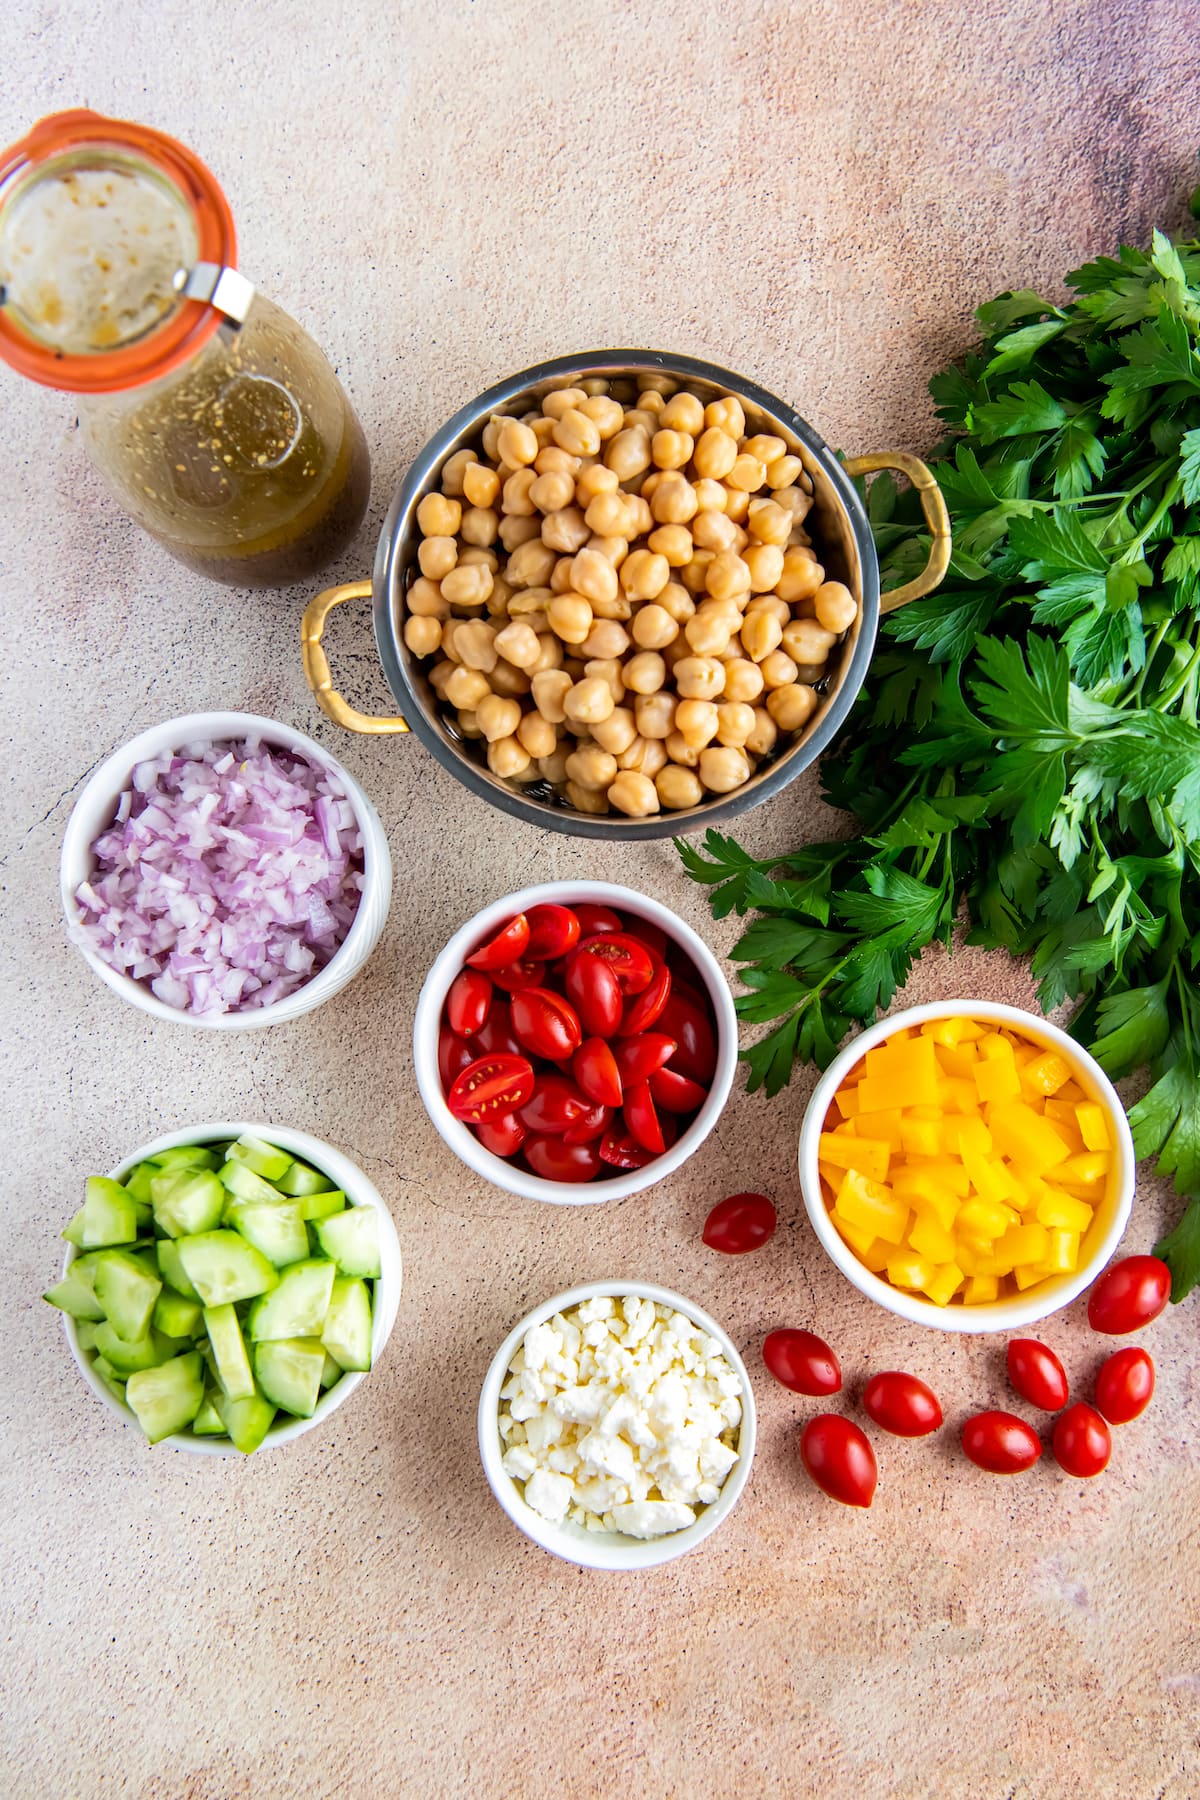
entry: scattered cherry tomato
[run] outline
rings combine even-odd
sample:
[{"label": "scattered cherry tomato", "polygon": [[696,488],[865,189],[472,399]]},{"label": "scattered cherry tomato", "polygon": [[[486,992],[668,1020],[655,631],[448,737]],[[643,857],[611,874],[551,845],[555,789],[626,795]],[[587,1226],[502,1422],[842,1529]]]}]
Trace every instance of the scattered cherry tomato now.
[{"label": "scattered cherry tomato", "polygon": [[1170,1295],[1171,1277],[1167,1265],[1158,1258],[1146,1254],[1125,1258],[1112,1265],[1100,1278],[1091,1290],[1088,1306],[1088,1320],[1093,1329],[1104,1334],[1119,1335],[1136,1330],[1152,1321],[1164,1310]]},{"label": "scattered cherry tomato", "polygon": [[652,1153],[661,1154],[666,1148],[664,1133],[647,1082],[631,1085],[623,1084],[622,1114],[627,1128],[634,1140]]},{"label": "scattered cherry tomato", "polygon": [[527,1130],[515,1114],[505,1113],[492,1118],[481,1119],[474,1127],[475,1134],[483,1146],[493,1154],[508,1159],[519,1151],[527,1136]]},{"label": "scattered cherry tomato", "polygon": [[671,973],[664,961],[655,961],[653,976],[649,984],[641,993],[631,998],[624,1010],[618,1034],[622,1037],[629,1037],[645,1031],[657,1023],[669,996],[672,983]]},{"label": "scattered cherry tomato", "polygon": [[877,1464],[870,1442],[857,1424],[838,1414],[819,1414],[807,1423],[801,1435],[800,1447],[803,1463],[812,1480],[829,1497],[846,1505],[870,1508],[877,1484]]},{"label": "scattered cherry tomato", "polygon": [[760,1248],[774,1233],[777,1221],[776,1208],[766,1196],[754,1193],[739,1193],[722,1200],[709,1213],[702,1232],[702,1240],[707,1246],[725,1254],[743,1254]]},{"label": "scattered cherry tomato", "polygon": [[625,1170],[639,1169],[654,1160],[654,1153],[647,1150],[637,1143],[629,1133],[610,1127],[604,1136],[600,1146],[599,1154],[602,1161],[610,1166]]},{"label": "scattered cherry tomato", "polygon": [[1095,1409],[1083,1402],[1075,1402],[1055,1422],[1052,1441],[1053,1455],[1067,1474],[1082,1478],[1092,1478],[1106,1467],[1111,1454],[1111,1435],[1104,1419]]},{"label": "scattered cherry tomato", "polygon": [[457,1074],[476,1058],[477,1052],[468,1040],[444,1026],[439,1034],[438,1047],[438,1060],[439,1076],[443,1090],[448,1090]]},{"label": "scattered cherry tomato", "polygon": [[462,1037],[470,1037],[479,1030],[487,1018],[492,1002],[493,986],[488,976],[473,969],[463,969],[455,978],[447,994],[446,1017],[451,1030]]},{"label": "scattered cherry tomato", "polygon": [[511,997],[511,1014],[513,1029],[519,1041],[529,1051],[548,1060],[558,1062],[566,1059],[579,1047],[582,1037],[579,1018],[570,1003],[549,988],[532,988],[519,991]]},{"label": "scattered cherry tomato", "polygon": [[579,923],[582,937],[587,937],[608,932],[619,932],[624,929],[621,919],[614,911],[601,905],[583,902],[573,906],[573,910]]},{"label": "scattered cherry tomato", "polygon": [[613,1036],[621,1023],[623,1000],[619,981],[613,969],[599,958],[576,951],[567,961],[564,978],[565,994],[573,1004],[588,1035],[607,1039]]},{"label": "scattered cherry tomato", "polygon": [[654,974],[654,962],[647,947],[626,931],[615,933],[603,933],[583,939],[579,946],[579,955],[593,957],[608,965],[616,975],[623,995],[627,996],[639,994],[650,985]]},{"label": "scattered cherry tomato", "polygon": [[610,1128],[615,1109],[606,1105],[596,1103],[590,1106],[586,1112],[569,1126],[562,1135],[567,1143],[589,1143],[603,1135]]},{"label": "scattered cherry tomato", "polygon": [[526,916],[531,931],[526,953],[531,958],[546,960],[564,955],[579,942],[581,934],[580,920],[576,912],[564,906],[547,902],[530,908]]},{"label": "scattered cherry tomato", "polygon": [[491,978],[495,986],[510,994],[524,988],[542,985],[545,979],[546,963],[524,957],[492,971]]},{"label": "scattered cherry tomato", "polygon": [[534,1172],[544,1178],[561,1182],[578,1183],[589,1181],[598,1173],[600,1166],[600,1155],[594,1143],[570,1143],[560,1136],[529,1136],[523,1146],[525,1158]]},{"label": "scattered cherry tomato", "polygon": [[589,1102],[576,1086],[561,1075],[545,1074],[536,1077],[533,1093],[518,1111],[518,1117],[528,1131],[542,1135],[562,1135],[589,1111]]},{"label": "scattered cherry tomato", "polygon": [[698,1110],[707,1098],[707,1090],[699,1084],[669,1068],[663,1068],[653,1073],[648,1079],[653,1097],[660,1108],[673,1113],[685,1113]]},{"label": "scattered cherry tomato", "polygon": [[503,927],[493,938],[470,954],[466,959],[468,965],[476,969],[490,970],[502,967],[524,956],[529,943],[530,929],[526,915],[518,914]]},{"label": "scattered cherry tomato", "polygon": [[623,1087],[648,1081],[649,1077],[665,1066],[677,1047],[675,1040],[662,1033],[644,1032],[637,1036],[619,1040],[613,1052]]},{"label": "scattered cherry tomato", "polygon": [[967,1457],[980,1468],[992,1473],[1009,1474],[1023,1471],[1031,1467],[1043,1453],[1041,1441],[1031,1427],[1016,1415],[998,1410],[990,1410],[974,1415],[966,1421],[962,1429],[962,1447]]},{"label": "scattered cherry tomato", "polygon": [[863,1397],[864,1410],[877,1425],[895,1435],[910,1438],[926,1436],[939,1429],[943,1422],[942,1408],[934,1393],[926,1383],[908,1373],[897,1371],[885,1371],[875,1375],[868,1381]]},{"label": "scattered cherry tomato", "polygon": [[671,1059],[670,1066],[673,1071],[706,1086],[711,1083],[716,1069],[716,1042],[714,1030],[708,1014],[697,997],[676,978],[666,1003],[656,1022],[659,1029],[676,1040],[677,1048]]},{"label": "scattered cherry tomato", "polygon": [[471,1124],[479,1124],[483,1119],[513,1112],[530,1098],[534,1085],[534,1074],[531,1064],[524,1057],[493,1055],[480,1058],[468,1065],[455,1079],[447,1096],[447,1104],[454,1117]]},{"label": "scattered cherry tomato", "polygon": [[812,1396],[827,1396],[840,1390],[842,1386],[841,1370],[835,1354],[823,1340],[807,1329],[783,1328],[769,1333],[763,1344],[763,1357],[767,1369],[783,1386],[796,1393]]},{"label": "scattered cherry tomato", "polygon": [[1094,1388],[1095,1408],[1111,1426],[1131,1422],[1146,1409],[1154,1393],[1155,1373],[1152,1357],[1143,1348],[1130,1346],[1124,1348],[1109,1356],[1097,1373]]},{"label": "scattered cherry tomato", "polygon": [[1010,1341],[1007,1350],[1007,1369],[1010,1382],[1015,1392],[1030,1404],[1048,1412],[1055,1412],[1065,1406],[1069,1395],[1069,1385],[1062,1363],[1054,1352],[1037,1340],[1018,1338]]},{"label": "scattered cherry tomato", "polygon": [[590,1037],[582,1043],[572,1059],[572,1072],[583,1093],[596,1102],[609,1107],[621,1105],[623,1090],[621,1076],[611,1048],[602,1038]]},{"label": "scattered cherry tomato", "polygon": [[475,1053],[523,1055],[522,1048],[512,1029],[511,1013],[508,1001],[502,997],[494,996],[487,1018],[478,1032],[471,1040],[472,1045],[478,1047]]}]

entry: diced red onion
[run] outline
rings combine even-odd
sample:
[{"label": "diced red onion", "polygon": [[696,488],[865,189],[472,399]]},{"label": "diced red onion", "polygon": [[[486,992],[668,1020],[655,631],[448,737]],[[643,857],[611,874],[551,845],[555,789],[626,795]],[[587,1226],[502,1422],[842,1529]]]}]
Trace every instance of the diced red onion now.
[{"label": "diced red onion", "polygon": [[195,744],[136,765],[111,823],[91,845],[96,867],[74,894],[82,916],[72,933],[111,966],[149,985],[158,998],[177,1009],[203,1015],[264,1007],[293,993],[329,962],[347,935],[360,903],[363,879],[362,841],[349,800],[329,772],[287,749],[250,740],[233,744]]}]

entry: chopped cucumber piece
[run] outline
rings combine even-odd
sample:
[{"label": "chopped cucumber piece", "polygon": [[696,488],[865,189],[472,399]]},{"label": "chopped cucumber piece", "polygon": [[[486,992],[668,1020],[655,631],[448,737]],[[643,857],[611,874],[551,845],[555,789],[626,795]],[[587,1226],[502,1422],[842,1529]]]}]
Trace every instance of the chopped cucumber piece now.
[{"label": "chopped cucumber piece", "polygon": [[243,1163],[267,1181],[276,1182],[291,1168],[292,1158],[288,1154],[251,1134],[244,1134],[230,1146],[226,1159]]},{"label": "chopped cucumber piece", "polygon": [[184,1167],[170,1170],[155,1177],[152,1182],[154,1217],[159,1228],[169,1237],[176,1239],[213,1230],[220,1224],[225,1202],[224,1190],[218,1177],[208,1169]]},{"label": "chopped cucumber piece", "polygon": [[334,1385],[341,1377],[343,1370],[336,1360],[325,1350],[321,1381],[321,1389],[327,1389]]},{"label": "chopped cucumber piece", "polygon": [[151,1180],[161,1172],[157,1164],[151,1160],[146,1160],[136,1165],[124,1179],[124,1187],[137,1204],[149,1206],[152,1202]]},{"label": "chopped cucumber piece", "polygon": [[334,1189],[334,1185],[326,1176],[297,1158],[286,1173],[277,1178],[276,1184],[282,1193],[291,1196],[309,1196]]},{"label": "chopped cucumber piece", "polygon": [[155,1304],[162,1290],[162,1284],[157,1275],[150,1272],[139,1258],[118,1250],[108,1250],[99,1255],[95,1262],[94,1285],[96,1298],[102,1306],[108,1321],[119,1337],[129,1343],[141,1339],[146,1333]]},{"label": "chopped cucumber piece", "polygon": [[216,1408],[212,1392],[206,1392],[203,1402],[192,1424],[192,1433],[197,1436],[226,1436],[225,1426]]},{"label": "chopped cucumber piece", "polygon": [[43,1299],[79,1321],[99,1321],[105,1318],[104,1309],[96,1297],[90,1281],[79,1278],[75,1273],[74,1265],[65,1277],[44,1294]]},{"label": "chopped cucumber piece", "polygon": [[336,1273],[334,1263],[323,1260],[309,1260],[290,1265],[278,1276],[278,1285],[251,1308],[247,1320],[250,1338],[254,1341],[287,1338],[320,1337],[324,1325]]},{"label": "chopped cucumber piece", "polygon": [[249,1242],[262,1252],[277,1269],[310,1257],[309,1235],[298,1210],[299,1202],[275,1199],[271,1204],[233,1199],[227,1210],[229,1223]]},{"label": "chopped cucumber piece", "polygon": [[96,1340],[96,1322],[84,1319],[76,1321],[76,1338],[80,1349],[86,1351],[94,1349]]},{"label": "chopped cucumber piece", "polygon": [[176,1242],[168,1238],[160,1240],[156,1246],[160,1273],[165,1283],[178,1294],[187,1299],[198,1302],[200,1297],[184,1270]]},{"label": "chopped cucumber piece", "polygon": [[270,1262],[254,1247],[232,1230],[214,1230],[176,1240],[184,1271],[206,1307],[252,1298],[275,1287],[279,1277]]},{"label": "chopped cucumber piece", "polygon": [[365,1371],[371,1368],[372,1324],[370,1295],[362,1279],[339,1276],[334,1282],[324,1329],[321,1336],[323,1346],[344,1371]]},{"label": "chopped cucumber piece", "polygon": [[281,1408],[301,1418],[312,1418],[320,1392],[320,1381],[326,1354],[319,1340],[312,1338],[284,1338],[257,1343],[254,1354],[255,1375],[264,1396]]},{"label": "chopped cucumber piece", "polygon": [[96,1325],[96,1349],[113,1367],[119,1376],[158,1366],[175,1354],[175,1341],[167,1338],[152,1328],[142,1338],[132,1341],[123,1340],[109,1322],[105,1321]]},{"label": "chopped cucumber piece", "polygon": [[280,1197],[279,1191],[246,1164],[235,1160],[225,1162],[220,1171],[219,1180],[228,1193],[240,1199],[269,1203],[276,1203]]},{"label": "chopped cucumber piece", "polygon": [[223,1149],[200,1145],[171,1147],[159,1152],[151,1159],[157,1166],[159,1172],[172,1169],[189,1167],[214,1170],[220,1166]]},{"label": "chopped cucumber piece", "polygon": [[126,1384],[108,1360],[100,1354],[93,1358],[92,1367],[109,1390],[120,1403],[126,1404]]},{"label": "chopped cucumber piece", "polygon": [[132,1198],[120,1184],[106,1177],[92,1177],[87,1180],[84,1204],[61,1235],[78,1248],[89,1249],[133,1243],[138,1237],[137,1209]]},{"label": "chopped cucumber piece", "polygon": [[314,1229],[322,1251],[335,1262],[341,1274],[366,1278],[378,1278],[381,1274],[377,1216],[373,1206],[364,1205],[350,1208],[316,1223]]},{"label": "chopped cucumber piece", "polygon": [[215,1396],[214,1404],[228,1434],[239,1451],[249,1455],[260,1446],[275,1416],[275,1406],[258,1394],[237,1401],[222,1395]]},{"label": "chopped cucumber piece", "polygon": [[345,1209],[347,1204],[346,1197],[343,1191],[338,1189],[328,1189],[309,1195],[299,1197],[300,1217],[307,1221],[313,1221],[339,1213]]},{"label": "chopped cucumber piece", "polygon": [[126,1401],[135,1414],[150,1444],[156,1443],[189,1425],[195,1418],[203,1401],[204,1391],[201,1358],[196,1352],[188,1352],[158,1366],[130,1374],[126,1386]]},{"label": "chopped cucumber piece", "polygon": [[199,1303],[165,1289],[156,1300],[152,1317],[153,1325],[167,1336],[181,1338],[194,1336],[199,1328],[202,1317],[202,1309]]},{"label": "chopped cucumber piece", "polygon": [[219,1382],[226,1396],[235,1400],[249,1398],[257,1391],[246,1351],[240,1324],[232,1303],[226,1303],[204,1309],[204,1320]]}]

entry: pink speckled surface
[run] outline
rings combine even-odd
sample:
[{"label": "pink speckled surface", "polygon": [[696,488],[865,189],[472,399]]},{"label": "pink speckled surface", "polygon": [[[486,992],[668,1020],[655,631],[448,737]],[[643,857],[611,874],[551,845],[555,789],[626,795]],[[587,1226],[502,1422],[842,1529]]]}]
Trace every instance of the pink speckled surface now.
[{"label": "pink speckled surface", "polygon": [[[301,593],[246,596],[187,575],[113,511],[81,456],[69,399],[1,380],[0,581],[7,621],[8,800],[3,851],[6,1143],[0,1591],[0,1791],[7,1800],[294,1800],[294,1796],[697,1797],[897,1796],[897,1800],[1191,1800],[1200,1790],[1196,1302],[1149,1328],[1160,1393],[1093,1486],[1044,1467],[1009,1483],[964,1467],[949,1428],[935,1443],[880,1442],[881,1491],[870,1515],[839,1510],[806,1484],[794,1448],[808,1404],[759,1379],[760,1445],[750,1487],[728,1525],[694,1556],[638,1578],[592,1576],[554,1562],[515,1533],[490,1499],[474,1452],[474,1399],[493,1348],[522,1310],[559,1288],[605,1274],[660,1280],[715,1313],[754,1363],[764,1331],[785,1322],[815,1326],[840,1349],[852,1400],[872,1368],[907,1366],[938,1388],[950,1423],[1005,1396],[998,1344],[947,1340],[871,1309],[835,1275],[805,1225],[793,1163],[805,1081],[774,1105],[736,1093],[716,1135],[679,1178],[600,1213],[537,1208],[486,1187],[450,1160],[416,1102],[407,1044],[419,977],[452,927],[497,893],[555,874],[613,877],[654,893],[727,948],[667,846],[608,850],[512,825],[466,794],[415,745],[340,738],[308,701],[296,652]],[[555,6],[507,0],[233,6],[29,0],[8,25],[0,139],[65,104],[139,117],[190,142],[222,179],[238,217],[245,269],[327,346],[360,410],[376,462],[371,515],[339,574],[363,575],[396,477],[435,424],[488,382],[546,355],[616,341],[673,347],[744,369],[849,451],[929,443],[928,374],[969,340],[971,307],[1003,286],[1050,283],[1086,256],[1179,222],[1195,171],[1199,62],[1192,0],[988,0]],[[330,1429],[243,1465],[150,1450],[89,1397],[41,1300],[81,1178],[157,1132],[202,1117],[243,1115],[307,1126],[360,1160],[392,1206],[406,1260],[406,1287],[388,1355]],[[398,864],[394,916],[366,976],[329,1007],[282,1031],[223,1041],[145,1022],[106,991],[65,944],[56,903],[56,850],[72,797],[93,764],[138,729],[170,714],[222,704],[277,714],[330,745],[376,798]],[[721,1263],[698,1240],[710,1202],[750,1180],[778,1196],[782,1228],[757,1258]],[[1031,1003],[1027,974],[1002,958],[927,959],[906,998],[968,992]],[[811,779],[745,821],[744,841],[761,853],[825,830]],[[330,636],[338,677],[363,705],[386,703],[364,617],[341,617]],[[1099,1358],[1078,1304],[1046,1330],[1080,1383]],[[1175,1203],[1145,1179],[1127,1245],[1147,1249]]]}]

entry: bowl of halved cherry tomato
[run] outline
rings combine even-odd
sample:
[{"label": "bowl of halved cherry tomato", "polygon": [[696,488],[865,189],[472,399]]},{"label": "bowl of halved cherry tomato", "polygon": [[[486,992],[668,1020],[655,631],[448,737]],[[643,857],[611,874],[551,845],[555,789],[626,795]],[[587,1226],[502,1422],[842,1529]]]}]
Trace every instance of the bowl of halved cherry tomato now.
[{"label": "bowl of halved cherry tomato", "polygon": [[727,982],[713,956],[696,933],[666,907],[627,888],[583,881],[542,884],[502,898],[480,912],[452,937],[429,972],[419,1000],[414,1031],[414,1065],[423,1102],[444,1142],[474,1171],[511,1193],[559,1204],[588,1204],[624,1197],[661,1181],[691,1156],[716,1124],[730,1091],[737,1057],[736,1020]]}]

